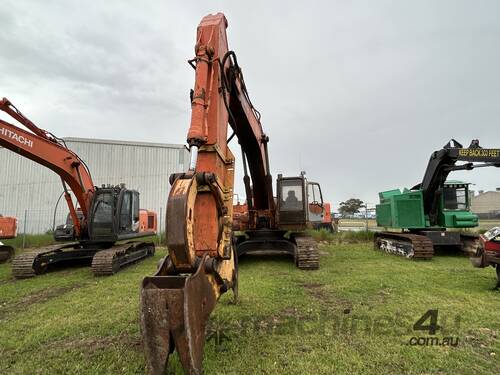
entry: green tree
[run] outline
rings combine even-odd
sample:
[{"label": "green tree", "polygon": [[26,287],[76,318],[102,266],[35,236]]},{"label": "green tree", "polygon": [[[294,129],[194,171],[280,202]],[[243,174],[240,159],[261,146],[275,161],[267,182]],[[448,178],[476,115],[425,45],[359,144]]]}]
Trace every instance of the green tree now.
[{"label": "green tree", "polygon": [[345,215],[354,215],[354,214],[359,212],[360,208],[364,207],[364,202],[361,200],[356,198],[352,198],[340,203],[339,208],[339,213],[344,216]]}]

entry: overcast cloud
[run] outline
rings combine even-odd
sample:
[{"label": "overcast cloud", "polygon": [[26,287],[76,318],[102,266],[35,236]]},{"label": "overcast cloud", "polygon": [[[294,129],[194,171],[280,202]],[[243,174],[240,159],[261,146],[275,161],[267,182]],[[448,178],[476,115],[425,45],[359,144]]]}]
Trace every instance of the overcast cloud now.
[{"label": "overcast cloud", "polygon": [[[66,1],[3,1],[0,10],[0,70],[0,96],[6,96],[36,123],[61,137],[88,137],[184,144],[190,117],[189,91],[194,82],[194,72],[185,61],[193,56],[196,28],[202,16],[222,10],[229,20],[228,37],[229,47],[237,53],[252,100],[261,113],[264,129],[270,137],[271,167],[274,174],[296,175],[303,169],[311,179],[321,182],[326,199],[336,203],[354,196],[375,204],[378,191],[417,184],[422,178],[430,153],[454,138],[466,145],[474,138],[479,138],[483,146],[500,147],[499,125],[500,109],[500,21],[500,3],[496,1],[270,1],[104,1],[98,2]],[[500,186],[499,170],[490,168],[453,175],[476,184],[475,189],[493,189]],[[237,176],[236,192],[242,193],[241,172]]]}]

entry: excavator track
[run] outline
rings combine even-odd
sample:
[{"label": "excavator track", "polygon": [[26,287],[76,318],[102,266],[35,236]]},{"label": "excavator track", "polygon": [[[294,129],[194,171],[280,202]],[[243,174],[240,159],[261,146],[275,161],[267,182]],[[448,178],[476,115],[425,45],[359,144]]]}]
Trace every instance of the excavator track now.
[{"label": "excavator track", "polygon": [[15,251],[13,247],[5,245],[1,245],[1,242],[0,244],[0,263],[3,263],[8,261],[15,256]]},{"label": "excavator track", "polygon": [[34,264],[40,254],[44,252],[34,251],[21,254],[15,257],[12,262],[12,273],[15,278],[19,279],[30,278],[35,276],[38,274],[43,273],[43,269],[38,271],[34,268]]},{"label": "excavator track", "polygon": [[109,249],[99,251],[94,256],[92,262],[92,271],[95,276],[109,276],[118,272],[123,268],[144,258],[154,255],[155,251],[154,243],[128,242],[130,243],[120,244],[116,245]]},{"label": "excavator track", "polygon": [[319,252],[318,247],[316,241],[312,237],[306,236],[296,236],[295,240],[297,247],[295,257],[295,261],[298,268],[302,270],[315,270],[319,269]]},{"label": "excavator track", "polygon": [[374,248],[392,254],[416,260],[421,260],[432,259],[434,252],[433,242],[428,238],[421,235],[401,233],[391,232],[380,232],[375,234],[374,239]]},{"label": "excavator track", "polygon": [[12,262],[12,273],[15,278],[19,279],[30,278],[45,272],[49,263],[48,257],[52,254],[61,251],[65,248],[72,247],[79,244],[77,243],[70,243],[72,244],[57,245],[41,248],[37,250],[22,253],[15,257]]}]

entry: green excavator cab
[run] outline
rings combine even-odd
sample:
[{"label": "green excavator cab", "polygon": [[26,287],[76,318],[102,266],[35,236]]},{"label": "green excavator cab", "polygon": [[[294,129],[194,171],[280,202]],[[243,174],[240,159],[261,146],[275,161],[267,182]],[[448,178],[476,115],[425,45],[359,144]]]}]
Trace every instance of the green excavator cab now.
[{"label": "green excavator cab", "polygon": [[458,181],[447,181],[444,185],[442,190],[438,221],[439,225],[445,228],[470,228],[478,226],[478,216],[470,211],[470,202],[469,183]]}]

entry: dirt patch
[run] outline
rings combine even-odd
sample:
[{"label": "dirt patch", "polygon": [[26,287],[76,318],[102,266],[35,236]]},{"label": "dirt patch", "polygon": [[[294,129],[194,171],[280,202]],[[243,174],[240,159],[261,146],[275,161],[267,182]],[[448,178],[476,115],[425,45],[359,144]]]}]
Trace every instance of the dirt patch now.
[{"label": "dirt patch", "polygon": [[273,332],[282,330],[286,331],[293,328],[297,326],[297,322],[302,322],[312,319],[309,315],[301,311],[294,307],[288,307],[278,312],[267,317],[262,318],[257,321],[257,329],[267,331],[265,330],[270,330],[270,332]]},{"label": "dirt patch", "polygon": [[232,320],[224,319],[225,318],[209,320],[206,330],[206,336],[207,342],[214,342],[218,345],[227,338],[236,337],[242,335],[258,333],[263,334],[275,334],[281,332],[287,332],[297,327],[297,322],[302,323],[313,318],[308,314],[294,307],[288,307],[271,315],[249,316],[245,319]]},{"label": "dirt patch", "polygon": [[[0,280],[0,285],[9,284],[11,284],[19,282],[19,279],[16,279],[11,273],[6,279]],[[62,269],[57,271],[57,276],[60,277],[68,276],[74,273],[74,271],[72,270],[68,270]],[[51,272],[51,273],[56,274],[55,272]]]},{"label": "dirt patch", "polygon": [[273,275],[280,276],[290,276],[290,272],[277,272]]},{"label": "dirt patch", "polygon": [[335,296],[324,289],[324,284],[318,283],[304,283],[300,285],[307,291],[307,293],[315,299],[319,301],[323,308],[334,311],[342,310],[341,311],[346,314],[350,313],[352,309],[352,303],[349,301]]},{"label": "dirt patch", "polygon": [[302,313],[301,315],[297,308],[291,307],[287,307],[289,308],[285,308],[282,312],[277,315],[280,315],[286,317],[291,317],[298,318],[302,317]]},{"label": "dirt patch", "polygon": [[79,289],[82,285],[73,285],[73,286],[54,288],[49,288],[43,289],[35,293],[26,296],[12,304],[8,304],[6,303],[2,305],[0,303],[0,319],[4,318],[8,314],[19,311],[24,311],[28,307],[34,304],[42,303],[47,301],[53,298],[60,296],[73,290]]},{"label": "dirt patch", "polygon": [[323,303],[325,303],[329,300],[330,296],[329,295],[324,289],[324,284],[318,283],[305,283],[300,285],[305,289],[306,289],[307,293],[316,299]]},{"label": "dirt patch", "polygon": [[48,300],[62,295],[74,289],[79,288],[71,286],[72,287],[50,288],[44,289],[36,293],[23,297],[18,303],[19,305],[28,306],[37,303],[42,303],[48,301]]},{"label": "dirt patch", "polygon": [[[98,337],[91,337],[81,338],[69,337],[54,341],[47,341],[43,343],[44,347],[48,348],[49,351],[56,351],[60,350],[67,351],[74,351],[82,353],[86,358],[90,358],[95,353],[101,350],[105,350],[113,347],[122,352],[126,350],[131,350],[139,352],[143,350],[142,345],[142,341],[140,337],[136,337],[126,332],[124,332],[116,336]],[[27,355],[32,348],[5,349],[0,346],[0,356],[17,355]]]},{"label": "dirt patch", "polygon": [[77,339],[67,339],[63,341],[55,342],[51,346],[67,350],[74,350],[83,352],[86,354],[91,355],[97,351],[105,349],[113,346],[125,348],[123,347],[131,348],[138,351],[142,350],[142,346],[141,339],[137,337],[134,337],[127,333],[123,333],[117,336],[97,337],[92,337]]},{"label": "dirt patch", "polygon": [[305,283],[301,285],[307,289],[314,289],[321,288],[325,285],[324,284],[318,283]]},{"label": "dirt patch", "polygon": [[475,330],[469,330],[465,337],[465,343],[473,347],[479,347],[484,348],[488,346],[492,346],[497,340],[498,335],[497,331],[487,328],[479,328]]},{"label": "dirt patch", "polygon": [[392,291],[391,289],[382,289],[378,291],[376,295],[376,300],[380,303],[386,303],[389,298],[391,297]]}]

